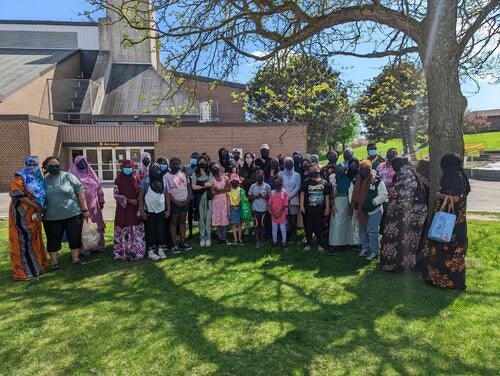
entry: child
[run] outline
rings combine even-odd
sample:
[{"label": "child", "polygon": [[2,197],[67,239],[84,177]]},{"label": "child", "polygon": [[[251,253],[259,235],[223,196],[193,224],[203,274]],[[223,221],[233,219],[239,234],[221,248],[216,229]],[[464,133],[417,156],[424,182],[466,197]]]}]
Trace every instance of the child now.
[{"label": "child", "polygon": [[254,229],[256,240],[256,248],[258,249],[264,239],[265,225],[265,219],[268,209],[268,205],[267,201],[270,193],[271,193],[271,187],[266,183],[264,183],[264,174],[263,170],[257,170],[255,176],[257,182],[251,185],[248,194],[249,199],[252,203],[252,208],[254,219]]},{"label": "child", "polygon": [[[175,157],[171,159],[170,172],[165,175],[168,187],[171,212],[170,225],[170,232],[172,243],[173,241],[172,253],[179,253],[182,251],[188,251],[192,249],[185,241],[186,229],[186,221],[190,205],[192,192],[191,187],[185,173],[181,171],[181,160]],[[177,233],[177,229],[179,229],[179,237],[180,239],[179,246],[176,245]]]},{"label": "child", "polygon": [[238,174],[232,174],[230,178],[231,189],[229,193],[228,193],[230,205],[230,223],[232,226],[234,240],[234,244],[242,245],[243,243],[241,238],[242,232],[241,219],[240,196],[241,192],[240,183],[240,179]]},{"label": "child", "polygon": [[272,221],[272,228],[273,248],[277,247],[278,227],[280,228],[283,246],[286,250],[286,228],[288,201],[288,193],[282,188],[283,180],[280,176],[275,176],[273,180],[274,189],[271,193],[268,201],[269,211]]},{"label": "child", "polygon": [[216,163],[210,163],[211,171],[214,178],[211,186],[212,198],[212,225],[217,227],[218,244],[227,244],[227,238],[226,227],[229,223],[229,212],[228,197],[227,193],[229,192],[230,188],[229,180],[227,176],[221,172],[221,167]]},{"label": "child", "polygon": [[148,252],[148,258],[154,260],[165,259],[166,242],[164,229],[165,225],[164,220],[170,216],[170,207],[168,199],[168,188],[164,183],[159,163],[151,163],[149,166],[149,174],[145,176],[140,185],[139,202],[139,210],[141,218],[145,223],[145,231],[146,245]]}]

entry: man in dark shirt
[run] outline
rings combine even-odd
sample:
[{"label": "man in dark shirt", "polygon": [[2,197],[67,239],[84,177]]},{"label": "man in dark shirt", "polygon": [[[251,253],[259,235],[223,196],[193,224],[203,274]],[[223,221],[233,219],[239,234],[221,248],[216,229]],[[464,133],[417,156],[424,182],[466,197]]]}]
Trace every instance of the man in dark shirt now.
[{"label": "man in dark shirt", "polygon": [[317,163],[313,163],[310,168],[310,172],[308,178],[304,180],[301,190],[300,201],[300,209],[305,218],[305,228],[307,244],[303,251],[308,251],[311,249],[313,234],[316,236],[318,252],[324,252],[322,245],[323,229],[324,217],[329,215],[330,205],[330,198],[332,191],[331,184],[320,177],[320,168]]},{"label": "man in dark shirt", "polygon": [[265,171],[266,169],[267,164],[270,162],[271,158],[269,157],[270,153],[270,149],[268,145],[269,144],[262,144],[260,148],[260,157],[256,159],[254,163],[256,168],[257,169],[261,169]]}]

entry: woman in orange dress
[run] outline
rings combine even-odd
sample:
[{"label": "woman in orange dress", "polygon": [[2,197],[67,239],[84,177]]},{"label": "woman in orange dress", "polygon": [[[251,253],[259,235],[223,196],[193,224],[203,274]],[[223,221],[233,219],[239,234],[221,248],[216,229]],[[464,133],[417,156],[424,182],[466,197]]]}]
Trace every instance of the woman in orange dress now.
[{"label": "woman in orange dress", "polygon": [[43,184],[43,177],[36,157],[29,157],[25,159],[24,168],[16,172],[15,177],[12,183],[10,192],[11,202],[9,214],[9,235],[10,253],[13,277],[16,280],[29,280],[39,275],[44,272],[48,265],[48,260],[42,236],[42,212],[45,202],[45,192]]}]

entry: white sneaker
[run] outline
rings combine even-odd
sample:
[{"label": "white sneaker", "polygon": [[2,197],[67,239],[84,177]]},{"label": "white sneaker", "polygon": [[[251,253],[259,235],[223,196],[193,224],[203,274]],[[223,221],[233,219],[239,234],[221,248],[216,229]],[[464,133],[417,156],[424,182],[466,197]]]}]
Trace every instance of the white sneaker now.
[{"label": "white sneaker", "polygon": [[149,250],[151,251],[148,251],[148,258],[154,261],[156,261],[160,259],[160,255],[159,257],[153,250]]},{"label": "white sneaker", "polygon": [[166,257],[166,255],[163,248],[159,248],[158,253],[159,258],[161,259],[165,259]]},{"label": "white sneaker", "polygon": [[201,239],[200,242],[200,247],[206,247],[206,241],[205,239]]},{"label": "white sneaker", "polygon": [[359,257],[366,257],[368,255],[368,251],[364,250],[363,250],[359,253]]},{"label": "white sneaker", "polygon": [[211,245],[211,241],[212,240],[208,239],[206,240],[205,241],[205,247],[210,247]]}]

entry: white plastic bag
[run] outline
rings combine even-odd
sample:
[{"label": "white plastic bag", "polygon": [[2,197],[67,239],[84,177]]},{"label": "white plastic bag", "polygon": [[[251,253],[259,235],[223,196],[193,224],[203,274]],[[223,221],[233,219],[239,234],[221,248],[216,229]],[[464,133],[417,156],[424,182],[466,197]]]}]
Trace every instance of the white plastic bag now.
[{"label": "white plastic bag", "polygon": [[83,223],[82,234],[82,245],[84,249],[95,249],[99,244],[100,238],[100,234],[98,230],[97,224],[90,221],[85,221],[85,219]]}]

